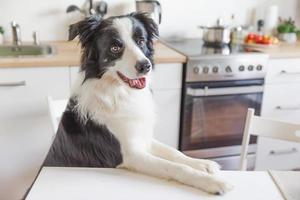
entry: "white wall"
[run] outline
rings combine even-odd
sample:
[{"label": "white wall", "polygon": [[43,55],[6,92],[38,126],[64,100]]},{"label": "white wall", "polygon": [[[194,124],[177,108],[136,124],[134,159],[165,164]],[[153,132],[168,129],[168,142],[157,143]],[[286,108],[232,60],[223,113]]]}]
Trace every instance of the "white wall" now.
[{"label": "white wall", "polygon": [[[163,10],[162,23],[160,27],[161,35],[166,36],[176,35],[190,37],[198,36],[199,32],[196,25],[207,25],[215,23],[217,18],[221,17],[228,21],[233,13],[238,22],[243,24],[253,22],[253,17],[251,17],[255,10],[262,15],[265,7],[275,4],[279,6],[279,14],[286,17],[289,16],[296,17],[299,25],[300,17],[297,13],[300,9],[300,4],[299,0],[184,0],[160,0]],[[10,21],[15,20],[21,25],[22,31],[22,36],[23,40],[32,40],[32,31],[36,30],[39,32],[41,40],[63,40],[67,38],[67,34],[68,24],[74,20],[74,15],[67,15],[65,11],[68,5],[73,4],[82,5],[85,0],[28,0],[24,1],[16,0],[0,0],[0,25],[4,26],[6,31],[6,40],[11,40],[11,34]],[[135,9],[135,0],[106,0],[109,4],[110,14],[120,14],[129,12]]]},{"label": "white wall", "polygon": [[299,23],[300,21],[300,16],[296,14],[298,9],[300,12],[300,0],[184,0],[186,1],[178,0],[159,0],[164,7],[165,12],[163,14],[163,23],[160,28],[163,35],[170,35],[192,37],[197,36],[200,32],[197,27],[199,25],[215,25],[217,18],[222,18],[225,22],[229,23],[231,19],[231,15],[234,14],[238,24],[256,24],[257,19],[264,17],[264,12],[270,5],[278,5],[279,9],[279,16],[288,17],[288,16],[297,17]]}]

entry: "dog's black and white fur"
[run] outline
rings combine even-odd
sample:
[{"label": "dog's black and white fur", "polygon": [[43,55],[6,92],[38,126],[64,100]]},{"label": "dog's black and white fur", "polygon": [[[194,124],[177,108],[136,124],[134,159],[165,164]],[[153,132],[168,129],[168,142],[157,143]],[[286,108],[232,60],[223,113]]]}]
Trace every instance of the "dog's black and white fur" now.
[{"label": "dog's black and white fur", "polygon": [[82,48],[81,69],[66,110],[63,114],[58,132],[44,164],[46,166],[109,167],[124,168],[159,177],[176,180],[180,182],[206,191],[215,194],[222,194],[229,190],[231,186],[212,174],[219,170],[219,166],[212,161],[189,158],[180,152],[157,141],[152,138],[155,116],[152,94],[149,88],[151,78],[150,73],[153,68],[153,39],[158,33],[157,25],[143,13],[133,13],[128,15],[107,18],[103,20],[97,17],[91,17],[70,26],[70,41],[78,35]]}]

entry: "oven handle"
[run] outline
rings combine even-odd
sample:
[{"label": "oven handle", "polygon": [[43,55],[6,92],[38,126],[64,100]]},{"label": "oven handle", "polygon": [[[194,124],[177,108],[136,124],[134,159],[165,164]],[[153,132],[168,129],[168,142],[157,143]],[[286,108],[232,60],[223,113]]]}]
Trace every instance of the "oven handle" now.
[{"label": "oven handle", "polygon": [[208,86],[205,86],[204,89],[196,89],[189,87],[187,89],[186,93],[190,96],[196,97],[207,96],[229,95],[235,94],[239,94],[258,93],[263,92],[264,87],[262,86],[251,86],[233,87],[215,88],[208,88]]}]

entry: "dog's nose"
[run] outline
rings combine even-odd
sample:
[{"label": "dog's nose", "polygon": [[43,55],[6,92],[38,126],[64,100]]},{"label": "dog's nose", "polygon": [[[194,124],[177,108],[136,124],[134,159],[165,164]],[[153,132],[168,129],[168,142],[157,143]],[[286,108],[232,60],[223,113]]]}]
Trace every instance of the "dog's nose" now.
[{"label": "dog's nose", "polygon": [[137,64],[135,66],[136,69],[139,73],[144,74],[148,73],[150,71],[151,67],[151,63],[149,61],[145,60],[137,62]]}]

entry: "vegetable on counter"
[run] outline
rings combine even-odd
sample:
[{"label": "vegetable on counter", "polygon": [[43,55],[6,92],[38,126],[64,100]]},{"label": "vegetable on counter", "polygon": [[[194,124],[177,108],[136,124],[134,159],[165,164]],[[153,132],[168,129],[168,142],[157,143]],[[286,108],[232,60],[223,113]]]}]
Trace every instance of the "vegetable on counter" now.
[{"label": "vegetable on counter", "polygon": [[247,44],[261,44],[265,45],[278,44],[279,40],[275,37],[270,35],[264,35],[252,33],[250,33],[245,37],[245,41],[243,41]]}]

